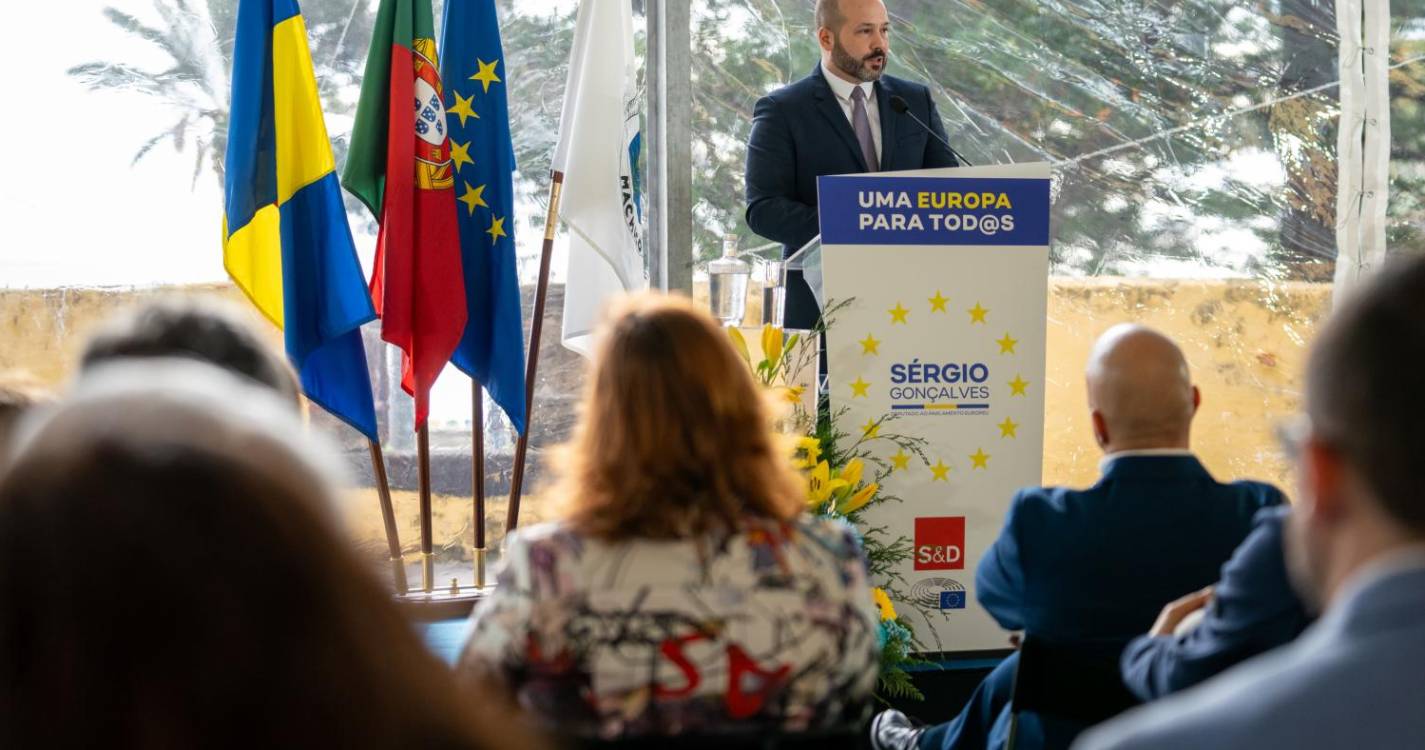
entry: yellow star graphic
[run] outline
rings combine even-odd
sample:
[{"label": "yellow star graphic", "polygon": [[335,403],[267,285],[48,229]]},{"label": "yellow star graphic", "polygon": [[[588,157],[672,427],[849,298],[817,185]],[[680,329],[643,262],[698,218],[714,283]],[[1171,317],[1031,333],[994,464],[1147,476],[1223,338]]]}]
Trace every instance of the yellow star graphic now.
[{"label": "yellow star graphic", "polygon": [[878,348],[880,341],[876,339],[869,333],[865,340],[859,342],[863,348],[863,355],[870,354],[878,354]]},{"label": "yellow star graphic", "polygon": [[999,345],[1001,354],[1008,353],[1015,354],[1015,347],[1018,342],[1018,340],[1011,338],[1007,332],[1002,339],[996,341]]},{"label": "yellow star graphic", "polygon": [[967,310],[970,316],[972,324],[977,323],[981,323],[982,324],[986,322],[986,316],[989,311],[981,306],[981,305],[978,301],[975,306]]},{"label": "yellow star graphic", "polygon": [[880,426],[874,418],[869,418],[866,424],[862,426],[863,436],[867,438],[873,438],[877,436]]},{"label": "yellow star graphic", "polygon": [[479,117],[472,108],[473,96],[466,98],[461,97],[458,92],[453,92],[456,100],[456,104],[448,109],[446,112],[459,115],[461,127],[465,126],[467,118],[472,117],[479,119]]},{"label": "yellow star graphic", "polygon": [[928,300],[931,305],[931,312],[946,312],[946,303],[950,300],[942,296],[941,292],[938,289],[936,295]]},{"label": "yellow star graphic", "polygon": [[483,61],[477,58],[477,62],[479,69],[477,73],[469,77],[469,80],[476,80],[482,82],[484,88],[484,92],[487,93],[491,83],[502,82],[495,72],[495,68],[499,61],[496,60],[487,64]]},{"label": "yellow star graphic", "polygon": [[985,454],[982,449],[977,449],[976,453],[969,456],[972,462],[972,468],[987,468],[987,462],[991,456],[989,454]]},{"label": "yellow star graphic", "polygon": [[504,237],[508,236],[503,229],[504,218],[497,217],[493,217],[491,227],[485,231],[492,237],[492,242],[497,242],[499,237]]},{"label": "yellow star graphic", "polygon": [[898,323],[907,324],[907,315],[909,311],[898,302],[896,306],[887,312],[892,316],[892,324]]},{"label": "yellow star graphic", "polygon": [[463,164],[474,164],[474,160],[470,157],[468,152],[470,144],[469,140],[463,144],[456,141],[452,137],[451,142],[451,154],[452,160],[457,172]]},{"label": "yellow star graphic", "polygon": [[891,457],[893,467],[892,471],[899,470],[906,470],[908,466],[910,455],[906,454],[903,449],[898,449],[897,453]]},{"label": "yellow star graphic", "polygon": [[948,473],[952,467],[945,464],[941,460],[937,459],[936,465],[930,467],[933,475],[932,481],[948,481]]},{"label": "yellow star graphic", "polygon": [[1004,421],[998,425],[1001,431],[1001,438],[1008,437],[1013,438],[1017,438],[1017,430],[1018,424],[1014,422],[1008,416]]},{"label": "yellow star graphic", "polygon": [[871,384],[858,376],[856,380],[850,384],[853,391],[853,398],[858,397],[866,397],[868,394],[868,389]]},{"label": "yellow star graphic", "polygon": [[483,199],[483,192],[486,186],[482,185],[477,188],[473,188],[468,182],[465,183],[466,193],[457,199],[467,205],[468,215],[472,215],[476,207],[488,207],[488,205]]},{"label": "yellow star graphic", "polygon": [[1029,383],[1025,381],[1017,374],[1015,379],[1008,383],[1011,388],[1011,396],[1017,395],[1022,396],[1026,395],[1026,389]]}]

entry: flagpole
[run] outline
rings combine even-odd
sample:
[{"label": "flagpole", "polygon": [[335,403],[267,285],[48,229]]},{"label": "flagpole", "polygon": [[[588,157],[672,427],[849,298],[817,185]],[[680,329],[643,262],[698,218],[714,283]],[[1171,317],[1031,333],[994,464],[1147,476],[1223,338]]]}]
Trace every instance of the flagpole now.
[{"label": "flagpole", "polygon": [[382,447],[378,441],[368,439],[369,447],[388,546],[388,551],[396,592],[403,595],[409,591],[405,568],[405,564],[399,539]]},{"label": "flagpole", "polygon": [[474,541],[475,587],[484,588],[486,584],[486,502],[484,482],[485,476],[483,396],[483,390],[479,382],[472,378],[472,476]]},{"label": "flagpole", "polygon": [[518,526],[519,510],[529,437],[533,430],[533,407],[542,328],[546,303],[551,260],[564,178],[563,171],[555,170],[551,172],[552,179],[549,195],[549,202],[531,330],[531,334],[526,375],[525,403],[526,427],[517,442],[511,481],[511,489],[507,513],[505,533],[513,532]]},{"label": "flagpole", "polygon": [[428,425],[422,425],[418,433],[419,484],[422,567],[422,588],[427,595],[433,591],[433,540],[430,471],[429,438]]}]

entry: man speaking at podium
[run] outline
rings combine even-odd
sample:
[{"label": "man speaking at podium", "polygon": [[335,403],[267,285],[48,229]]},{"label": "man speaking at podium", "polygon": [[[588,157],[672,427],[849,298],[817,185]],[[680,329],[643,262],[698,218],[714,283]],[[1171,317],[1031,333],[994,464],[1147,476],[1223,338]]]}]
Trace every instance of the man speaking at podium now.
[{"label": "man speaking at podium", "polygon": [[[760,99],[756,104],[746,163],[747,224],[759,235],[782,243],[784,259],[818,235],[817,176],[958,166],[927,86],[884,74],[890,51],[888,12],[882,0],[817,0],[814,14],[822,59],[811,74]],[[798,273],[788,275],[785,320],[786,328],[810,329],[819,315],[809,288]]]}]

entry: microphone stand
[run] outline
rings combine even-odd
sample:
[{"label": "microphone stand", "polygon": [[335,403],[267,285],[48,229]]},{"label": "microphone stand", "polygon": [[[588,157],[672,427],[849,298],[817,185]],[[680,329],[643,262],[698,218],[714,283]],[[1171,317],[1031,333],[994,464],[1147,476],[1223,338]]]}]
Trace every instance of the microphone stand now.
[{"label": "microphone stand", "polygon": [[936,133],[932,128],[910,111],[907,101],[899,95],[893,95],[889,101],[891,109],[898,114],[903,114],[907,115],[926,132],[947,148],[958,161],[960,166],[974,166],[943,137]]}]

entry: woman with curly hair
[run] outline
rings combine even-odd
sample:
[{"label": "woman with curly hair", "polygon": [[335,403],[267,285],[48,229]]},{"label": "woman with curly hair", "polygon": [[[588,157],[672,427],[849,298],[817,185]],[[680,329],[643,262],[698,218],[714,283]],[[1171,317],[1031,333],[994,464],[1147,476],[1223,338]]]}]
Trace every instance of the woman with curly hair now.
[{"label": "woman with curly hair", "polygon": [[647,294],[625,298],[613,307],[596,337],[598,343],[576,433],[559,460],[559,479],[551,494],[558,519],[510,535],[494,593],[476,609],[460,667],[469,674],[492,675],[507,684],[530,714],[565,733],[606,738],[771,730],[822,730],[852,720],[869,698],[878,670],[877,616],[859,543],[851,528],[804,515],[805,487],[791,465],[789,451],[774,431],[766,398],[714,319],[680,298]]}]

